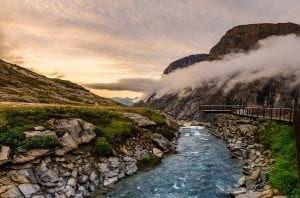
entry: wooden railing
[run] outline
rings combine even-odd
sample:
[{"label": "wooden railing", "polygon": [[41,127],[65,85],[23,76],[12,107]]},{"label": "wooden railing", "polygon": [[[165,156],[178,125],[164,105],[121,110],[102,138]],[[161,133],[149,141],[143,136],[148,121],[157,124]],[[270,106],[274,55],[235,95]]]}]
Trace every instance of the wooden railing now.
[{"label": "wooden railing", "polygon": [[225,111],[232,113],[236,115],[251,117],[262,117],[273,120],[289,122],[293,122],[295,109],[291,108],[268,108],[257,106],[234,105],[199,105],[199,109],[200,111],[209,112],[223,112],[221,111],[227,112]]}]

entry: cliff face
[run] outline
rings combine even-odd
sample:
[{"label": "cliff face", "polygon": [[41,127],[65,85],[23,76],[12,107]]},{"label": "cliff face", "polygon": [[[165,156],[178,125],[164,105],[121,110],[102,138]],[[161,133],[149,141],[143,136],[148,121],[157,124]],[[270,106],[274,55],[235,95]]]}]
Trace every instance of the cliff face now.
[{"label": "cliff face", "polygon": [[224,55],[228,54],[232,52],[246,51],[253,48],[258,47],[257,42],[262,39],[264,39],[270,36],[275,36],[291,34],[295,33],[296,34],[300,34],[300,26],[296,24],[292,23],[280,23],[276,24],[266,23],[261,23],[263,24],[258,24],[240,25],[233,28],[226,32],[226,33],[221,39],[210,51],[209,56],[211,60],[220,58]]},{"label": "cliff face", "polygon": [[[214,84],[207,85],[203,85],[193,90],[181,90],[186,94],[171,94],[165,95],[160,98],[155,98],[155,94],[142,104],[138,104],[165,110],[170,112],[179,119],[197,119],[197,117],[201,116],[198,110],[198,106],[202,104],[232,104],[255,105],[282,107],[289,107],[292,105],[299,105],[300,97],[300,85],[292,87],[290,85],[294,82],[296,77],[292,76],[288,78],[280,76],[274,76],[271,78],[264,78],[248,83],[240,83],[235,85],[230,91],[226,92],[225,89],[226,84],[222,87],[218,87]],[[258,41],[272,35],[278,35],[295,34],[299,35],[300,31],[300,26],[296,24],[288,23],[282,24],[254,24],[237,26],[228,31],[216,45],[210,50],[209,59],[212,60],[216,60],[229,53],[234,52],[246,51],[255,48],[259,48]]]},{"label": "cliff face", "polygon": [[108,99],[103,98],[93,94],[81,86],[76,84],[69,81],[62,80],[58,79],[51,79],[28,70],[17,65],[11,64],[4,61],[0,60],[0,102],[20,102],[43,103],[73,104],[92,104],[111,105],[115,103]]},{"label": "cliff face", "polygon": [[198,63],[202,61],[208,61],[209,59],[209,58],[208,54],[195,54],[177,60],[173,62],[164,70],[163,74],[168,74],[172,72],[177,69],[179,69],[192,65],[196,63]]}]

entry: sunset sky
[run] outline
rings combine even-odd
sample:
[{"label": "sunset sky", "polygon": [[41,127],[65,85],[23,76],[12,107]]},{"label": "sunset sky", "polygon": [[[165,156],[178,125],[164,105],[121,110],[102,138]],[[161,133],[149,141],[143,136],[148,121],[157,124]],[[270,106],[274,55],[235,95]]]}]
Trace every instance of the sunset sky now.
[{"label": "sunset sky", "polygon": [[[123,97],[128,96],[132,97],[139,96],[143,86],[138,79],[142,78],[150,80],[158,79],[169,63],[177,59],[191,54],[202,53],[207,53],[212,46],[216,44],[221,37],[227,30],[236,25],[242,24],[268,22],[289,22],[300,23],[300,0],[294,0],[185,0],[52,0],[0,0],[1,11],[0,16],[1,27],[0,32],[0,58],[10,62],[19,64],[47,76],[70,80],[83,85],[94,83],[98,83],[100,89],[92,91],[102,96],[108,97],[119,96]],[[102,83],[118,83],[123,85],[122,89],[132,91],[108,90],[101,90]]]}]

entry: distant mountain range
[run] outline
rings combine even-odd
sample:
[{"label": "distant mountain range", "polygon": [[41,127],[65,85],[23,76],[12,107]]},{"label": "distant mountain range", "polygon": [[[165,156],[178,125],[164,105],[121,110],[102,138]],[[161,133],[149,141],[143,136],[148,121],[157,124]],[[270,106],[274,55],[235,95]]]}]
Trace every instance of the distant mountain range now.
[{"label": "distant mountain range", "polygon": [[117,103],[127,106],[133,106],[135,103],[137,99],[138,98],[131,98],[127,97],[125,98],[117,97],[113,97],[112,100]]},{"label": "distant mountain range", "polygon": [[44,76],[14,64],[9,63],[2,60],[0,60],[0,102],[18,102],[41,103],[73,104],[90,104],[109,105],[113,105],[115,104],[112,100],[98,96],[92,93],[88,90],[81,86],[72,82],[64,80],[52,78],[48,78]]}]

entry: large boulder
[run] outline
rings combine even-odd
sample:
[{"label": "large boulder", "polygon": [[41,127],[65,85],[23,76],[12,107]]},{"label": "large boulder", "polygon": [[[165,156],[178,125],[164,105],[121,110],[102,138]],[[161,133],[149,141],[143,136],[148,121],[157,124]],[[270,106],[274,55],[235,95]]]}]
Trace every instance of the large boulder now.
[{"label": "large boulder", "polygon": [[96,137],[96,135],[93,130],[96,128],[90,123],[86,122],[81,119],[75,118],[70,118],[68,119],[52,119],[48,121],[48,124],[53,128],[60,132],[67,133],[69,133],[73,138],[77,144],[87,143],[91,141],[92,139]]},{"label": "large boulder", "polygon": [[139,127],[144,127],[156,125],[156,123],[146,117],[139,114],[133,113],[123,113],[123,116],[128,118],[135,122]]},{"label": "large boulder", "polygon": [[163,136],[161,134],[155,133],[151,135],[151,140],[158,146],[163,150],[165,151],[170,149],[172,146],[171,142]]},{"label": "large boulder", "polygon": [[52,119],[48,121],[48,124],[59,133],[63,133],[63,136],[59,138],[59,142],[64,147],[57,149],[56,148],[55,154],[59,156],[61,156],[70,151],[77,148],[79,144],[87,143],[91,141],[92,139],[96,137],[96,135],[94,132],[95,126],[90,123],[86,122],[81,119],[75,118],[70,118],[68,119]]}]

